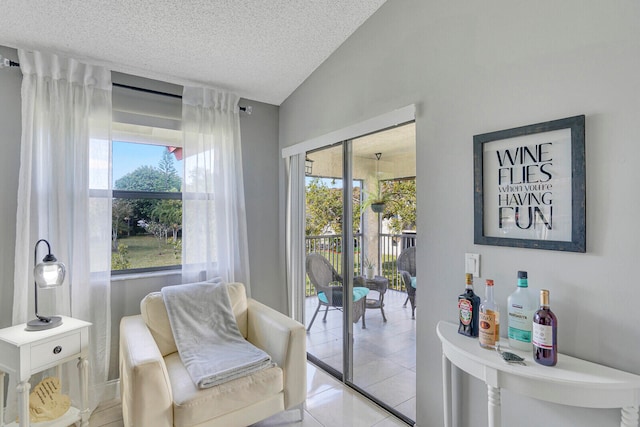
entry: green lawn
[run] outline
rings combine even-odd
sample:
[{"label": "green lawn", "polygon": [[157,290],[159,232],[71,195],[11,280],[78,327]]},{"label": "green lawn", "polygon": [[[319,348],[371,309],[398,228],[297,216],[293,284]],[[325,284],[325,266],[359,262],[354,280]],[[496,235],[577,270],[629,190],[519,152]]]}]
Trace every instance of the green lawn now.
[{"label": "green lawn", "polygon": [[[127,245],[128,249],[128,259],[130,263],[130,268],[147,268],[163,266],[177,265],[181,264],[181,251],[174,255],[174,246],[171,242],[165,243],[163,239],[160,245],[155,237],[151,235],[136,235],[138,236],[124,237],[119,238],[119,245]],[[117,254],[112,252],[112,264],[115,265],[114,258]]]}]

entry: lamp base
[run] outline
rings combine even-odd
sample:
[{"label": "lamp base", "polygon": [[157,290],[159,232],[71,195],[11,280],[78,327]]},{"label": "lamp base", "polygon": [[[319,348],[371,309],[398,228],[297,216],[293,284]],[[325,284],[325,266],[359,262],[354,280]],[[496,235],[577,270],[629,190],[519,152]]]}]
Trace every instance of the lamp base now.
[{"label": "lamp base", "polygon": [[45,318],[50,320],[48,321],[40,319],[42,318],[37,318],[28,322],[25,331],[37,331],[49,329],[62,325],[62,318],[58,316],[52,316],[47,318]]}]

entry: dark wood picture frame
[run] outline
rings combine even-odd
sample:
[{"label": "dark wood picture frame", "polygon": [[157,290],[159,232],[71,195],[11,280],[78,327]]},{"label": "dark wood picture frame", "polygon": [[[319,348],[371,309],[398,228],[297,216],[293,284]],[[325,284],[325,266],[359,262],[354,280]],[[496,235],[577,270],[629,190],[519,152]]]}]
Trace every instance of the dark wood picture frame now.
[{"label": "dark wood picture frame", "polygon": [[586,252],[586,187],[585,164],[585,115],[572,117],[483,134],[474,135],[474,244],[580,252]]}]

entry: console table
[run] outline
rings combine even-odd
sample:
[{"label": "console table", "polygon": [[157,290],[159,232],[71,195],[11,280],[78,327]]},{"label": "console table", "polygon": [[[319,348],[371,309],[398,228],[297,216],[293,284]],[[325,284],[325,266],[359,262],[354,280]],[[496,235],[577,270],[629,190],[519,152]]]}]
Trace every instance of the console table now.
[{"label": "console table", "polygon": [[509,390],[536,399],[578,407],[599,408],[621,408],[621,427],[638,427],[638,409],[640,405],[640,376],[565,355],[558,355],[558,364],[553,367],[542,366],[533,361],[531,353],[508,349],[508,345],[500,346],[524,358],[527,366],[506,364],[497,352],[481,348],[477,340],[457,333],[458,325],[441,321],[437,325],[437,332],[442,344],[443,357],[442,362],[443,377],[444,423],[445,427],[452,427],[452,399],[451,364],[486,383],[488,391],[488,426],[493,427],[501,427],[501,389]]},{"label": "console table", "polygon": [[[29,395],[30,385],[29,380],[31,375],[49,368],[58,367],[64,363],[77,359],[80,378],[81,404],[79,409],[72,406],[61,418],[38,424],[39,425],[66,427],[79,421],[82,427],[88,427],[89,415],[87,394],[88,390],[88,367],[89,327],[91,323],[68,317],[62,316],[62,324],[55,328],[39,331],[25,331],[26,324],[17,325],[6,328],[0,330],[0,384],[4,383],[4,374],[8,373],[16,376],[17,387],[19,426],[26,427],[30,425],[29,414]],[[0,425],[4,425],[4,410],[2,402],[4,401],[4,387],[0,387]],[[9,426],[18,425],[10,422]]]}]

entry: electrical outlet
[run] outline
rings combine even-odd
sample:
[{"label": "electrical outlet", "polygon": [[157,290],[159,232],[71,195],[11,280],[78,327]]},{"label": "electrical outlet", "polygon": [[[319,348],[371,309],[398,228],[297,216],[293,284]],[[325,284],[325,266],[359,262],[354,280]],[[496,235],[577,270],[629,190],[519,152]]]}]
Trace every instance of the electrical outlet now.
[{"label": "electrical outlet", "polygon": [[473,277],[480,277],[480,254],[469,253],[465,253],[465,273],[469,273],[473,275]]}]

